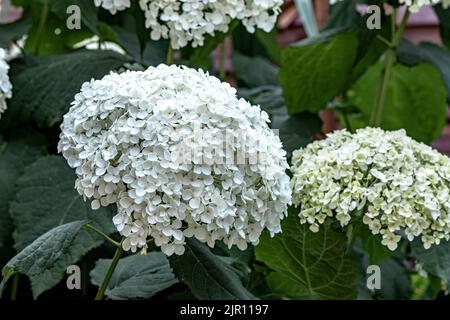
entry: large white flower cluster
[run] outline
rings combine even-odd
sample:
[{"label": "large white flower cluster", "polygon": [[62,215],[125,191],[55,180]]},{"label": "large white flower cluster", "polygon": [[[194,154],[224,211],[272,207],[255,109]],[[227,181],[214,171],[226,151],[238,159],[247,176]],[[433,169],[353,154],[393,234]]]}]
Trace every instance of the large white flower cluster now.
[{"label": "large white flower cluster", "polygon": [[355,135],[343,130],[328,135],[326,139],[315,142],[304,148],[294,152],[292,170],[293,203],[301,208],[299,215],[302,223],[309,223],[312,231],[317,231],[327,218],[334,217],[343,226],[360,220],[369,227],[373,234],[382,234],[382,244],[395,251],[403,232],[410,241],[420,236],[426,249],[433,244],[439,244],[442,239],[449,239],[450,231],[450,162],[448,157],[441,154],[425,144],[417,142],[406,135],[404,130],[390,132],[375,128],[358,129]]},{"label": "large white flower cluster", "polygon": [[6,99],[12,97],[12,85],[9,79],[8,73],[10,68],[9,65],[6,60],[7,55],[5,50],[1,48],[0,49],[0,118],[2,113],[7,109]]},{"label": "large white flower cluster", "polygon": [[171,46],[175,49],[181,48],[192,42],[192,47],[202,46],[206,35],[213,35],[217,32],[227,32],[231,21],[235,19],[240,20],[249,32],[253,33],[256,27],[267,32],[272,30],[276,22],[277,17],[281,10],[283,0],[165,0],[140,0],[140,6],[145,11],[146,21],[146,27],[151,29],[151,37],[154,41],[162,38],[171,40]]},{"label": "large white flower cluster", "polygon": [[110,14],[115,14],[119,11],[126,10],[124,9],[130,8],[130,0],[94,0],[95,6],[104,8],[105,9],[112,13]]},{"label": "large white flower cluster", "polygon": [[[244,250],[248,243],[257,244],[262,231],[266,228],[273,234],[280,232],[280,221],[285,215],[291,199],[290,178],[285,172],[288,168],[286,154],[278,137],[268,127],[268,115],[258,107],[236,97],[236,90],[214,77],[203,72],[183,67],[161,65],[142,71],[128,71],[121,74],[112,73],[101,79],[85,83],[73,102],[69,112],[64,116],[58,149],[77,173],[76,190],[86,198],[93,198],[91,204],[94,209],[111,204],[117,204],[118,212],[113,221],[118,230],[125,238],[123,245],[125,250],[145,249],[147,238],[151,237],[166,255],[184,253],[185,238],[194,237],[212,247],[219,239],[229,246],[235,245]],[[238,164],[235,159],[236,152],[259,154],[257,163]],[[224,141],[220,133],[225,131],[236,136],[227,139],[231,152],[221,150]],[[195,152],[195,157],[180,160],[178,150]],[[208,152],[212,144],[218,152]],[[244,132],[246,139],[238,138]]]}]

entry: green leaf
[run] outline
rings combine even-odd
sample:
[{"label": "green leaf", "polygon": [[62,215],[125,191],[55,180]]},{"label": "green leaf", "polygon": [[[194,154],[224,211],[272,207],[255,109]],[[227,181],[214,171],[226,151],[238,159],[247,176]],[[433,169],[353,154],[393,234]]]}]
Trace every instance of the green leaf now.
[{"label": "green leaf", "polygon": [[424,270],[433,275],[438,277],[443,280],[450,286],[450,241],[443,240],[439,245],[433,245],[430,249],[425,249],[421,240],[416,238],[411,245],[412,253],[418,262],[423,266]]},{"label": "green leaf", "polygon": [[[93,225],[107,233],[114,232],[114,227],[111,222],[112,213],[110,208],[102,208],[98,210],[92,210],[89,203],[84,201],[75,189],[75,174],[73,169],[69,168],[64,159],[59,156],[47,156],[39,159],[25,168],[24,172],[17,182],[17,191],[15,199],[10,204],[10,213],[16,228],[14,234],[15,245],[16,249],[21,250],[45,232],[59,225],[78,220],[90,220]],[[102,243],[101,239],[87,230],[83,230],[73,247],[77,250],[84,246],[83,254]]]},{"label": "green leaf", "polygon": [[382,240],[381,235],[375,235],[370,231],[366,225],[358,228],[358,232],[361,238],[362,247],[369,255],[371,264],[378,264],[384,261],[393,255],[394,253],[385,246],[381,244]]},{"label": "green leaf", "polygon": [[238,92],[239,96],[240,96],[254,104],[258,105],[266,112],[271,116],[287,116],[287,110],[284,97],[282,88],[278,86],[259,86],[261,87],[249,88],[239,88]]},{"label": "green leaf", "polygon": [[282,225],[283,232],[271,239],[267,233],[263,234],[259,244],[256,248],[256,259],[263,262],[274,271],[268,275],[268,282],[276,294],[291,299],[352,299],[356,297],[356,272],[350,257],[345,255],[343,248],[345,244],[345,237],[333,231],[323,225],[318,233],[311,232],[307,225],[302,225],[295,209],[291,209],[288,217],[283,220]]},{"label": "green leaf", "polygon": [[116,33],[116,40],[119,45],[125,49],[127,53],[131,56],[137,61],[141,61],[142,59],[141,50],[141,46],[137,34],[133,32],[119,26],[112,26],[112,30]]},{"label": "green leaf", "polygon": [[306,112],[289,116],[287,110],[281,87],[272,86],[261,86],[250,89],[239,89],[239,95],[257,105],[260,105],[261,109],[267,112],[271,119],[270,128],[279,130],[280,139],[282,140],[284,148],[287,152],[290,158],[292,151],[305,146],[313,141],[315,135],[322,131],[322,122],[319,115]]},{"label": "green leaf", "polygon": [[0,249],[5,245],[5,241],[11,236],[13,228],[12,222],[9,213],[9,203],[14,197],[16,193],[16,182],[22,173],[25,167],[40,157],[45,154],[45,146],[40,139],[38,134],[34,133],[30,135],[30,132],[28,131],[30,138],[25,139],[20,137],[14,138],[8,142],[2,142],[0,145]]},{"label": "green leaf", "polygon": [[237,52],[234,52],[232,58],[234,75],[248,87],[252,88],[257,87],[269,85],[276,86],[278,85],[277,77],[278,77],[279,68],[275,66],[269,61],[261,57],[249,57],[241,54]]},{"label": "green leaf", "polygon": [[12,23],[4,24],[0,24],[0,48],[6,48],[10,46],[11,41],[20,39],[24,35],[26,34],[29,29],[31,25],[31,18],[23,18]]},{"label": "green leaf", "polygon": [[169,41],[165,40],[161,40],[157,41],[148,40],[145,45],[144,50],[142,54],[142,62],[147,66],[156,66],[162,63],[166,62],[168,51],[169,45]]},{"label": "green leaf", "polygon": [[403,40],[400,45],[398,53],[398,58],[400,62],[409,66],[413,66],[425,61],[432,63],[436,68],[438,68],[445,83],[447,89],[448,95],[448,100],[450,103],[450,52],[448,49],[444,48],[432,43],[421,43],[418,47],[409,42],[405,40]]},{"label": "green leaf", "polygon": [[63,278],[64,272],[69,265],[75,263],[76,259],[68,259],[69,253],[76,237],[81,228],[87,221],[75,221],[70,223],[58,226],[50,230],[41,236],[25,248],[6,264],[2,271],[3,277],[2,284],[4,285],[14,273],[19,273],[27,275],[31,282],[33,296],[36,300],[41,293],[54,286]]},{"label": "green leaf", "polygon": [[297,46],[289,47],[283,51],[281,67],[279,79],[283,87],[287,105],[290,114],[300,113],[305,111],[316,112],[326,107],[327,103],[335,97],[342,93],[355,61],[358,43],[356,33],[352,32],[343,32],[335,35],[325,34],[311,40],[300,42]]},{"label": "green leaf", "polygon": [[199,299],[214,300],[241,300],[256,299],[253,295],[244,288],[238,276],[231,266],[225,263],[217,256],[213,254],[207,246],[194,239],[186,239],[186,252],[181,256],[171,256],[170,262],[177,277],[188,285],[193,294]]},{"label": "green leaf", "polygon": [[289,158],[293,151],[306,146],[314,140],[314,136],[322,130],[322,122],[319,115],[307,112],[302,113],[296,114],[289,116],[274,116],[272,119],[271,129],[279,129],[280,138],[283,143],[283,147],[287,152]]},{"label": "green leaf", "polygon": [[[74,171],[68,167],[64,159],[59,156],[47,156],[41,158],[25,168],[24,172],[17,182],[17,193],[15,199],[10,204],[10,213],[14,223],[15,230],[13,235],[16,249],[20,251],[35,241],[40,236],[48,231],[61,225],[80,220],[85,220],[110,235],[114,230],[111,220],[112,213],[110,208],[104,208],[94,211],[90,209],[90,205],[86,203],[74,188],[75,178]],[[62,279],[67,266],[76,263],[90,250],[101,245],[104,241],[98,235],[83,229],[77,235],[70,245],[62,254],[58,255],[58,263],[53,266],[47,266],[49,270],[44,277],[36,277],[32,279],[32,287],[35,297],[54,286]]]},{"label": "green leaf", "polygon": [[[132,299],[141,298],[148,299],[157,293],[165,289],[170,287],[177,282],[170,266],[167,257],[162,253],[157,252],[144,255],[136,254],[120,259],[107,288],[105,294],[109,298],[118,300],[125,299]],[[97,286],[100,286],[112,261],[111,259],[101,259],[96,262],[96,266],[90,273],[92,283]]]},{"label": "green leaf", "polygon": [[330,7],[330,16],[327,22],[323,28],[323,30],[328,30],[338,28],[343,28],[355,26],[359,24],[361,20],[361,16],[356,9],[359,0],[345,0],[347,1],[338,2]]},{"label": "green leaf", "polygon": [[67,112],[74,97],[79,91],[83,83],[92,79],[100,78],[112,70],[116,70],[130,59],[113,51],[81,51],[64,55],[44,57],[27,57],[24,62],[28,66],[16,74],[12,71],[10,75],[14,90],[13,98],[9,102],[9,106],[2,118],[3,127],[10,128],[32,119],[41,127],[50,127],[62,120],[63,115]]},{"label": "green leaf", "polygon": [[[408,67],[398,64],[393,67],[382,115],[381,128],[388,130],[394,130],[404,128],[413,139],[429,143],[440,136],[446,122],[447,110],[447,93],[439,71],[432,65],[428,63],[422,63],[413,67]],[[368,70],[355,84],[348,94],[349,103],[357,108],[363,116],[349,118],[353,129],[368,125],[373,106],[377,95],[383,67],[383,63],[381,62]]]}]

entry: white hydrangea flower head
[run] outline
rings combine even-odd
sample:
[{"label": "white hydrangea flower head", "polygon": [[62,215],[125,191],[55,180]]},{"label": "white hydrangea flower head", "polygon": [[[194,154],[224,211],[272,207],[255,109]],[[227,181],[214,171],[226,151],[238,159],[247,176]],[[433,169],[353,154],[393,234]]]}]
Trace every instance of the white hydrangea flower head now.
[{"label": "white hydrangea flower head", "polygon": [[438,245],[442,239],[450,239],[450,159],[430,147],[407,136],[404,130],[390,132],[377,128],[358,129],[354,134],[342,130],[329,134],[326,139],[314,142],[303,149],[294,151],[292,169],[293,177],[291,183],[293,191],[293,203],[300,208],[299,216],[302,223],[309,223],[312,231],[317,231],[327,218],[334,218],[344,227],[356,220],[360,220],[367,225],[373,234],[381,234],[382,244],[395,251],[403,231],[410,242],[416,237],[421,237],[424,247],[428,249],[433,244]]},{"label": "white hydrangea flower head", "polygon": [[[83,197],[93,199],[91,205],[94,209],[112,204],[117,204],[118,214],[112,219],[118,231],[125,237],[123,244],[124,250],[146,249],[147,238],[152,238],[165,254],[183,254],[186,238],[194,237],[212,247],[216,241],[222,241],[229,246],[236,245],[243,251],[249,242],[256,245],[263,230],[267,229],[272,235],[280,231],[280,221],[287,213],[287,206],[291,200],[290,178],[286,173],[288,166],[280,139],[268,126],[268,115],[243,99],[237,99],[235,88],[206,73],[184,67],[160,65],[143,71],[127,71],[121,74],[112,73],[99,80],[84,83],[63,120],[58,148],[77,175],[76,188]],[[258,163],[236,164],[234,154],[241,151],[250,154],[258,153]],[[225,130],[233,135],[229,152],[224,162],[221,147],[224,141],[220,134]],[[177,153],[181,146],[196,155],[191,159],[180,161]],[[216,145],[218,153],[210,153],[205,146]],[[239,140],[238,133],[246,132],[246,140]],[[199,131],[205,135],[204,140],[197,137]]]},{"label": "white hydrangea flower head", "polygon": [[448,7],[448,6],[450,2],[449,0],[399,0],[399,4],[404,4],[408,6],[410,11],[413,12],[417,12],[424,6],[437,5],[435,4],[441,3],[445,7],[443,8]]},{"label": "white hydrangea flower head", "polygon": [[[450,0],[399,0],[399,3],[408,6],[409,10],[410,11],[414,13],[419,11],[423,6],[427,6],[434,5],[441,3],[444,8],[448,8],[450,5]],[[330,0],[330,4],[335,4],[345,0]]]},{"label": "white hydrangea flower head", "polygon": [[8,74],[10,67],[6,60],[7,54],[4,49],[0,48],[0,118],[2,113],[4,113],[7,108],[6,99],[12,98],[12,85],[9,78]]},{"label": "white hydrangea flower head", "polygon": [[130,8],[130,0],[94,0],[95,6],[104,8],[104,9],[109,11],[111,14],[115,14],[119,11],[122,11],[128,8]]},{"label": "white hydrangea flower head", "polygon": [[140,6],[145,11],[146,23],[146,27],[151,29],[151,39],[158,40],[162,38],[171,40],[171,46],[175,49],[179,49],[191,42],[193,47],[202,46],[206,35],[213,35],[217,32],[227,32],[231,21],[235,19],[240,20],[249,32],[253,33],[257,27],[267,32],[272,30],[281,11],[283,0],[165,0],[140,0]]}]

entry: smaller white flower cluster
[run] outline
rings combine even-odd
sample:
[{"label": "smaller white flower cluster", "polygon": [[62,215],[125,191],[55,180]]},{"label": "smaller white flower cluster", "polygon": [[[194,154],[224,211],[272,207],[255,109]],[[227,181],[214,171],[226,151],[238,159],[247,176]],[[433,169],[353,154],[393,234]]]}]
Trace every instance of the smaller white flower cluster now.
[{"label": "smaller white flower cluster", "polygon": [[404,4],[409,7],[409,11],[414,12],[418,12],[423,6],[434,5],[439,4],[437,3],[442,3],[443,7],[446,8],[450,5],[450,0],[399,0],[400,4]]},{"label": "smaller white flower cluster", "polygon": [[162,39],[171,39],[171,44],[174,49],[179,49],[191,42],[193,47],[202,46],[206,35],[208,34],[213,36],[216,32],[227,32],[231,21],[235,19],[240,20],[249,32],[254,33],[256,27],[267,32],[272,30],[276,22],[277,17],[281,10],[283,0],[164,0],[140,0],[140,6],[145,11],[146,21],[146,27],[151,29],[151,39],[156,40]]},{"label": "smaller white flower cluster", "polygon": [[[408,6],[410,12],[417,12],[424,6],[431,5],[435,5],[441,3],[444,8],[448,8],[450,5],[450,0],[399,0],[399,3]],[[345,1],[343,0],[330,0],[330,4],[335,4],[338,2]]]},{"label": "smaller white flower cluster", "polygon": [[119,11],[126,10],[124,9],[130,8],[130,0],[94,0],[94,2],[97,7],[101,7],[108,11],[112,14],[116,14]]},{"label": "smaller white flower cluster", "polygon": [[6,99],[11,98],[12,96],[12,85],[9,79],[8,73],[10,68],[9,65],[6,60],[7,56],[6,52],[4,49],[0,48],[0,118],[2,113],[7,109]]},{"label": "smaller white flower cluster", "polygon": [[353,134],[343,130],[329,134],[325,140],[317,141],[293,153],[292,173],[293,203],[301,207],[300,218],[302,223],[309,223],[312,231],[317,231],[327,218],[335,217],[343,227],[356,220],[360,220],[369,227],[373,234],[382,234],[382,244],[394,251],[401,238],[400,231],[404,233],[410,241],[420,236],[426,249],[435,244],[439,244],[442,239],[450,239],[450,159],[432,148],[407,136],[404,130],[390,132],[375,128],[364,128]]},{"label": "smaller white flower cluster", "polygon": [[[287,206],[291,199],[290,179],[286,172],[288,166],[280,138],[268,127],[268,115],[259,108],[236,96],[236,89],[203,72],[183,67],[161,65],[156,68],[152,67],[143,72],[129,71],[120,74],[112,73],[102,79],[85,83],[64,118],[58,149],[77,173],[76,189],[84,197],[94,199],[91,203],[93,209],[112,204],[117,204],[118,213],[113,219],[116,228],[125,238],[123,245],[125,250],[145,249],[150,236],[166,255],[184,253],[185,238],[194,237],[212,247],[221,240],[230,247],[235,245],[244,251],[248,243],[257,244],[265,227],[272,235],[281,231],[280,222],[287,212]],[[237,164],[233,157],[242,151],[246,154],[259,154],[260,162],[252,164]],[[195,157],[185,162],[177,158],[180,145],[195,153]],[[220,133],[226,130],[235,135],[229,145],[230,153],[222,148],[224,141]],[[208,139],[197,139],[197,132],[211,133]],[[216,146],[216,152],[210,153],[208,146]],[[237,136],[243,133],[249,138],[242,140]]]}]

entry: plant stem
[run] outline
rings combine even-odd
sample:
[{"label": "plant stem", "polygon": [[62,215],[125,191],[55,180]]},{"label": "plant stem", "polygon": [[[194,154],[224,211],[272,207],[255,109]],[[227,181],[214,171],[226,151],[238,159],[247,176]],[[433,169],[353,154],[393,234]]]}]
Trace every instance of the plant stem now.
[{"label": "plant stem", "polygon": [[380,126],[383,108],[388,90],[389,84],[391,77],[393,68],[395,64],[396,60],[397,49],[401,39],[401,37],[406,27],[410,14],[409,10],[406,10],[401,23],[397,30],[396,24],[397,10],[394,8],[391,19],[392,26],[391,35],[391,40],[389,48],[386,54],[385,63],[382,73],[382,79],[379,91],[372,113],[369,125],[373,127]]},{"label": "plant stem", "polygon": [[169,66],[173,64],[173,59],[174,61],[173,56],[173,49],[170,43],[169,44],[167,55],[167,62],[166,62]]},{"label": "plant stem", "polygon": [[116,268],[120,258],[123,253],[123,249],[121,244],[117,249],[115,253],[110,266],[101,285],[95,298],[95,300],[103,300],[104,296],[104,294],[108,286],[112,276]]},{"label": "plant stem", "polygon": [[349,122],[348,115],[347,116],[346,112],[341,112],[342,116],[344,119],[345,125],[347,129],[348,129],[350,133],[354,133],[353,132],[350,121]]},{"label": "plant stem", "polygon": [[115,241],[107,235],[100,230],[89,224],[85,224],[84,226],[85,228],[93,231],[103,238],[105,240],[116,247],[121,247],[121,244],[116,241]]},{"label": "plant stem", "polygon": [[356,239],[354,232],[353,226],[351,225],[350,224],[347,230],[347,242],[346,255],[351,255],[351,254],[353,251],[353,246]]},{"label": "plant stem", "polygon": [[10,297],[12,301],[15,301],[17,299],[18,289],[19,284],[20,274],[17,273],[13,275],[13,280],[12,284],[11,295]]},{"label": "plant stem", "polygon": [[34,52],[36,55],[40,52],[39,51],[41,45],[42,39],[44,35],[43,34],[45,31],[47,21],[49,12],[48,1],[45,1],[42,8],[38,27]]},{"label": "plant stem", "polygon": [[225,42],[221,45],[220,52],[220,75],[219,73],[220,78],[222,81],[226,81],[226,47]]}]

